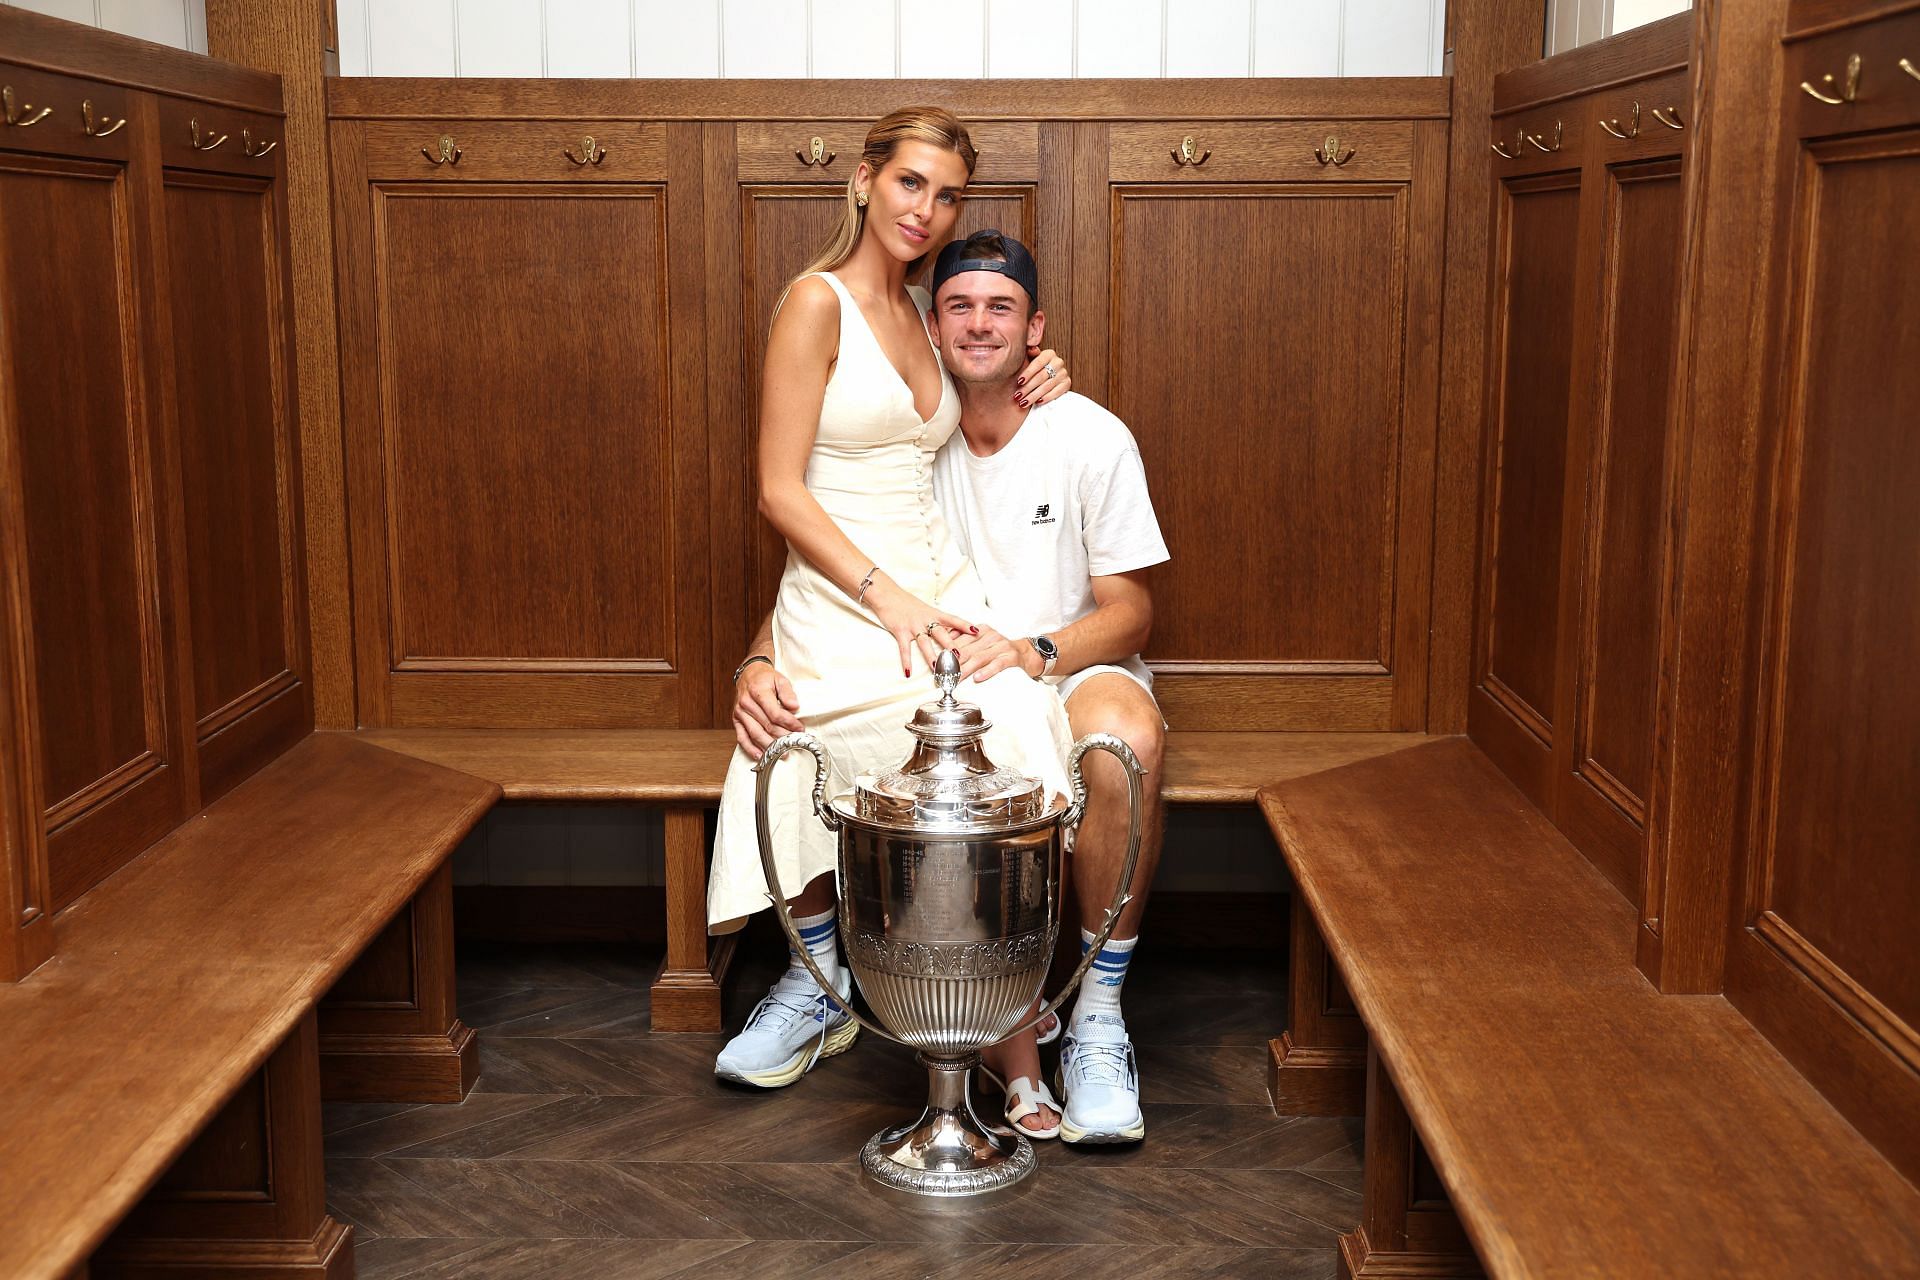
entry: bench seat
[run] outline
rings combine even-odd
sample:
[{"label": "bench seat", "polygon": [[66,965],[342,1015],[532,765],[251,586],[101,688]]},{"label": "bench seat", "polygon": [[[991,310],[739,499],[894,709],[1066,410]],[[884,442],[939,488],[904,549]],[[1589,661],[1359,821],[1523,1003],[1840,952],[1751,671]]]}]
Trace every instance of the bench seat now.
[{"label": "bench seat", "polygon": [[[1661,996],[1634,967],[1635,911],[1467,739],[1446,739],[1262,789],[1259,802],[1386,1070],[1483,1265],[1496,1276],[1704,1276],[1911,1275],[1920,1273],[1920,1196],[1721,996]],[[1366,1244],[1343,1241],[1350,1265]]]},{"label": "bench seat", "polygon": [[[388,728],[359,730],[351,737],[492,781],[509,801],[622,802],[663,808],[665,815],[667,953],[651,994],[652,1027],[661,1031],[712,1032],[720,1030],[720,988],[733,953],[734,935],[709,942],[706,932],[706,809],[717,804],[735,741],[731,729],[660,729],[604,730]],[[1219,732],[1174,731],[1168,735],[1160,784],[1166,802],[1178,805],[1251,805],[1261,784],[1325,769],[1428,740],[1420,734]]]},{"label": "bench seat", "polygon": [[261,1068],[370,943],[422,887],[499,795],[491,783],[333,735],[310,736],[119,871],[57,919],[58,953],[27,982],[0,987],[0,1194],[6,1225],[0,1232],[0,1276],[61,1276],[83,1261],[253,1073]]}]

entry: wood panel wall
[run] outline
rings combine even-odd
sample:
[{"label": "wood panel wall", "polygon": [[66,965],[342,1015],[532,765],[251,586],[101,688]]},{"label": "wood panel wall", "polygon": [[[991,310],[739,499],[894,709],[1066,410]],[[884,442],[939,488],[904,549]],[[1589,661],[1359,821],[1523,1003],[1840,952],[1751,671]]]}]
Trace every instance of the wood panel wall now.
[{"label": "wood panel wall", "polygon": [[9,889],[27,923],[64,906],[311,728],[294,425],[281,112],[277,79],[11,9],[0,12],[0,72],[17,110],[0,135],[0,309],[9,319],[0,329],[0,453],[9,474],[0,498],[10,605],[5,653],[30,676],[8,689],[14,727],[39,725],[36,777],[13,776]]},{"label": "wood panel wall", "polygon": [[[1920,325],[1920,72],[1920,44],[1920,11],[1872,18],[1869,6],[1803,3],[1791,5],[1783,68],[1772,254],[1779,265],[1772,338],[1777,358],[1761,459],[1757,679],[1752,750],[1741,754],[1752,779],[1726,982],[1728,996],[1908,1175],[1920,1177],[1920,792],[1920,692],[1908,674],[1920,660],[1920,544],[1912,523],[1912,496],[1920,486],[1920,443],[1913,430],[1920,377],[1910,352]],[[1799,87],[1802,83],[1843,101],[1825,102]]]},{"label": "wood panel wall", "polygon": [[1646,823],[1652,761],[1664,524],[1667,514],[1668,393],[1678,310],[1682,175],[1689,146],[1691,105],[1686,66],[1690,19],[1682,16],[1497,77],[1492,127],[1495,161],[1485,491],[1470,733],[1628,899],[1642,904],[1649,931],[1660,929],[1659,877],[1650,871]]},{"label": "wood panel wall", "polygon": [[[1424,726],[1447,144],[1444,82],[1230,82],[1184,85],[939,82],[878,85],[640,84],[567,89],[532,82],[336,81],[332,104],[360,719],[363,724],[703,725],[724,722],[729,674],[771,599],[787,552],[752,509],[758,372],[774,301],[834,217],[869,121],[904,101],[942,101],[972,123],[983,158],[960,227],[1003,226],[1036,247],[1051,344],[1066,353],[1080,389],[1106,402],[1135,429],[1177,568],[1158,577],[1161,625],[1149,654],[1172,723],[1193,728],[1389,729]],[[1257,270],[1223,270],[1222,244]],[[1203,164],[1175,158],[1189,136]],[[604,157],[578,161],[587,135]]]},{"label": "wood panel wall", "polygon": [[1908,510],[1920,473],[1911,422],[1920,384],[1904,348],[1920,317],[1920,6],[1849,0],[1704,1],[1692,22],[1672,21],[1501,76],[1496,88],[1497,171],[1485,512],[1471,734],[1640,910],[1637,961],[1663,991],[1724,993],[1909,1179],[1920,1173],[1920,831],[1920,705],[1905,674],[1920,657],[1920,560]]}]

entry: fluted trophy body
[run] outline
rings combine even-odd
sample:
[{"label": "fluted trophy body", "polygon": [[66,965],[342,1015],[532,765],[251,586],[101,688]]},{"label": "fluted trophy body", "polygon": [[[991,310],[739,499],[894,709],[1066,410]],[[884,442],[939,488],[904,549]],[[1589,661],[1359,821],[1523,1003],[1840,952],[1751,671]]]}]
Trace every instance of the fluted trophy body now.
[{"label": "fluted trophy body", "polygon": [[[1095,734],[1076,744],[1070,760],[1074,797],[1048,797],[1037,780],[991,766],[979,743],[988,726],[976,707],[955,699],[959,659],[949,650],[935,664],[941,700],[922,706],[908,728],[917,741],[913,755],[901,767],[859,776],[854,790],[826,803],[827,755],[810,734],[790,734],[772,743],[756,768],[758,829],[762,862],[782,927],[817,981],[831,990],[800,942],[785,897],[800,887],[779,885],[771,844],[767,797],[775,761],[799,748],[815,756],[814,812],[839,838],[839,918],[842,952],[872,1017],[850,1010],[865,1029],[915,1048],[929,1072],[929,1104],[918,1120],[874,1135],[861,1154],[866,1171],[884,1185],[932,1196],[973,1195],[1012,1185],[1035,1167],[1031,1144],[1020,1133],[981,1121],[971,1106],[967,1080],[982,1048],[1019,1033],[1059,1007],[1077,985],[1123,908],[1139,852],[1142,769],[1124,741]],[[1061,867],[1065,834],[1081,817],[1085,796],[1080,757],[1094,749],[1111,751],[1126,765],[1131,802],[1130,847],[1100,935],[1060,993],[1036,1013],[1031,1010],[1040,996],[1060,925]]]}]

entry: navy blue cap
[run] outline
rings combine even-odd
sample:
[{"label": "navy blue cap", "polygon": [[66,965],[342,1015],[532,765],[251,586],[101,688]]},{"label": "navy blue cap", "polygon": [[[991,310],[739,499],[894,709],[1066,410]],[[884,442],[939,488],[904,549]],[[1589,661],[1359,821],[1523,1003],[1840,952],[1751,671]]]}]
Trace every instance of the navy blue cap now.
[{"label": "navy blue cap", "polygon": [[[1022,285],[1035,306],[1039,304],[1037,267],[1031,254],[1019,240],[989,227],[975,233],[966,239],[949,242],[938,254],[932,276],[931,291],[936,296],[942,285],[952,277],[966,271],[988,271],[1004,275]],[[981,242],[989,237],[997,237],[1004,249],[1004,261],[996,257],[975,256],[990,251]]]}]

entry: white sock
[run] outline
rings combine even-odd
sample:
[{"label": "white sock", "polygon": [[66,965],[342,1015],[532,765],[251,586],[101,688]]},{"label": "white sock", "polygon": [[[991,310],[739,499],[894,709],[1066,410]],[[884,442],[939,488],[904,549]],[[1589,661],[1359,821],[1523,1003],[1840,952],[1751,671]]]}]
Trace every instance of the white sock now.
[{"label": "white sock", "polygon": [[[840,965],[834,909],[830,908],[816,915],[795,918],[796,927],[814,963],[831,982],[838,983]],[[789,948],[789,972],[814,981],[790,943]]]},{"label": "white sock", "polygon": [[[1109,938],[1083,980],[1075,1006],[1070,1029],[1090,1021],[1106,1022],[1112,1025],[1124,1025],[1121,1010],[1121,992],[1130,959],[1137,943],[1137,937],[1123,940]],[[1096,935],[1082,928],[1081,935],[1083,956],[1090,949]]]}]

